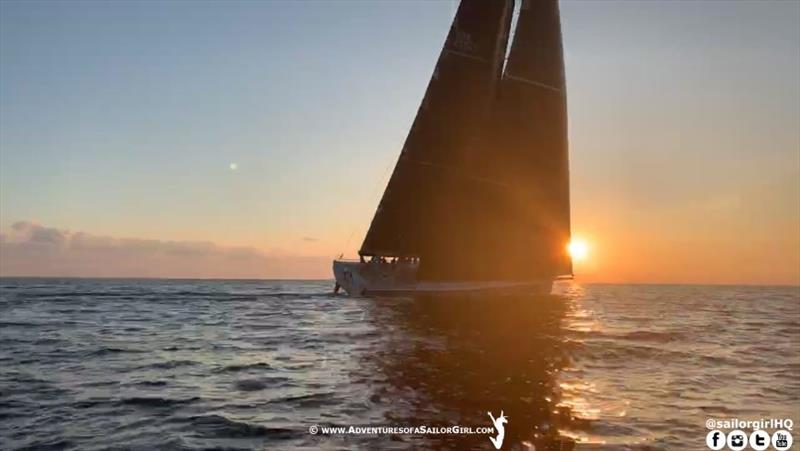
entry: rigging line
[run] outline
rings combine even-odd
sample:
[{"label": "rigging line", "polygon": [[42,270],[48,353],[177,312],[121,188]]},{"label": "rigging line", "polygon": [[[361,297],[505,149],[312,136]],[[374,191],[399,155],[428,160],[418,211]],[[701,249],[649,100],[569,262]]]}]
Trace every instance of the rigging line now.
[{"label": "rigging line", "polygon": [[[390,169],[396,164],[396,160],[390,160],[385,167],[380,178],[377,179],[371,192],[372,192],[371,198],[375,199],[380,189],[381,183],[386,177]],[[347,239],[344,244],[342,251],[344,251],[339,254],[342,255],[346,252],[349,245],[357,229],[357,226],[352,226],[351,231]]]}]

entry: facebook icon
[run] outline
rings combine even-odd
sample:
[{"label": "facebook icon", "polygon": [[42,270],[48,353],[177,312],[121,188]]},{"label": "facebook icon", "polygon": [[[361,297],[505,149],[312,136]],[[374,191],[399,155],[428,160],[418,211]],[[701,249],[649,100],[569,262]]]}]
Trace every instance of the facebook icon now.
[{"label": "facebook icon", "polygon": [[719,450],[723,448],[726,444],[726,435],[719,430],[712,430],[707,434],[706,439],[706,443],[708,447],[712,450]]}]

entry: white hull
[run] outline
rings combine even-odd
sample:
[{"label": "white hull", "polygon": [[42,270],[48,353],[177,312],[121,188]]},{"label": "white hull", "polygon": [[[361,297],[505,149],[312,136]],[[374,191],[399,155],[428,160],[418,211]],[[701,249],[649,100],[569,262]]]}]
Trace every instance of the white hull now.
[{"label": "white hull", "polygon": [[381,264],[350,261],[334,260],[333,269],[337,285],[346,291],[350,296],[401,296],[405,295],[450,293],[457,294],[481,293],[504,294],[549,294],[552,289],[553,280],[515,282],[511,281],[459,282],[444,282],[436,283],[416,281],[416,266],[408,264],[395,264],[385,263]]}]

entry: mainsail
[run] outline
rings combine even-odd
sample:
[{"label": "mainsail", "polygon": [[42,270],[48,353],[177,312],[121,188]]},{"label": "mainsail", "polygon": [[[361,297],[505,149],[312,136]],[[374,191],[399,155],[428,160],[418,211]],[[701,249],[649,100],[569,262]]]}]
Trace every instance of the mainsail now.
[{"label": "mainsail", "polygon": [[501,74],[510,25],[511,2],[463,0],[418,115],[361,250],[361,255],[410,256],[421,257],[419,280],[529,280],[571,274],[571,262],[565,250],[570,234],[569,187],[565,83],[558,0],[523,0],[505,71]]},{"label": "mainsail", "polygon": [[426,92],[397,163],[360,250],[361,255],[420,257],[431,254],[433,246],[443,231],[439,219],[446,211],[445,179],[460,171],[456,163],[473,137],[473,132],[487,115],[488,106],[493,96],[493,87],[499,81],[513,9],[511,0],[486,1],[482,0],[463,0],[458,9]]}]

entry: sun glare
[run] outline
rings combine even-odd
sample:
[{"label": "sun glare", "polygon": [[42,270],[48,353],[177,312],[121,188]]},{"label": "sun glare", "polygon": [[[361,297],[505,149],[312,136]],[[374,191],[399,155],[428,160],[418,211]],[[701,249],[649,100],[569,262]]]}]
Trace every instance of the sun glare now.
[{"label": "sun glare", "polygon": [[574,261],[580,261],[585,260],[588,256],[589,251],[589,247],[587,243],[583,239],[575,238],[568,244],[567,249],[570,255]]}]

